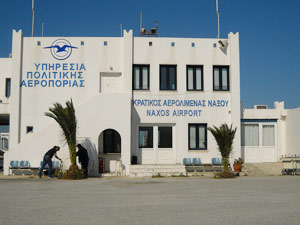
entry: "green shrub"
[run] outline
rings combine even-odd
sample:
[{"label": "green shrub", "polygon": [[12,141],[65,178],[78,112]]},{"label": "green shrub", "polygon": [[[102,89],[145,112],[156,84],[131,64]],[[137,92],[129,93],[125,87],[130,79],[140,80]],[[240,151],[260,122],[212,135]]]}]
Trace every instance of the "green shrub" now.
[{"label": "green shrub", "polygon": [[84,174],[84,170],[80,170],[77,165],[71,165],[69,169],[70,170],[66,170],[63,175],[63,179],[84,179],[86,178]]},{"label": "green shrub", "polygon": [[158,174],[152,176],[152,178],[162,178],[163,177],[160,173],[156,173]]},{"label": "green shrub", "polygon": [[214,174],[214,178],[220,179],[227,178],[235,178],[234,174],[232,172],[226,171],[222,171],[224,172],[216,173]]}]

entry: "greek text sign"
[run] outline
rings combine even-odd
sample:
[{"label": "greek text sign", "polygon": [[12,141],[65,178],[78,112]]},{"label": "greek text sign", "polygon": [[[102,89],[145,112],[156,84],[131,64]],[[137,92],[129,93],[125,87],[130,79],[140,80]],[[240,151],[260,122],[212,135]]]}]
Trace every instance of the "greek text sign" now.
[{"label": "greek text sign", "polygon": [[185,100],[171,99],[133,99],[132,102],[133,106],[138,107],[146,108],[145,112],[147,117],[171,117],[169,116],[176,117],[200,117],[203,109],[208,108],[219,108],[228,107],[229,103],[229,100],[211,100],[189,99]]},{"label": "greek text sign", "polygon": [[79,87],[84,87],[84,73],[86,70],[85,64],[81,63],[34,63],[35,71],[27,72],[25,79],[23,79],[21,83],[21,87]]}]

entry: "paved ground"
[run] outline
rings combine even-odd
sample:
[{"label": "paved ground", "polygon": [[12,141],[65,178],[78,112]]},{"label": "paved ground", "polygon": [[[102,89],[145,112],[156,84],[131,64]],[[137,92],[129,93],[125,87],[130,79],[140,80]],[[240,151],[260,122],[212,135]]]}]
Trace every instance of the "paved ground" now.
[{"label": "paved ground", "polygon": [[30,178],[16,179],[12,176],[8,179],[0,176],[0,224],[6,225],[41,224],[46,225],[51,224],[106,224],[110,225],[119,224],[131,225],[156,224],[170,225],[183,224],[215,224],[236,225],[247,224],[280,224],[293,225],[300,224],[300,177],[243,177],[227,180],[219,180],[204,177],[140,179],[126,178],[91,178],[87,180],[75,181]]}]

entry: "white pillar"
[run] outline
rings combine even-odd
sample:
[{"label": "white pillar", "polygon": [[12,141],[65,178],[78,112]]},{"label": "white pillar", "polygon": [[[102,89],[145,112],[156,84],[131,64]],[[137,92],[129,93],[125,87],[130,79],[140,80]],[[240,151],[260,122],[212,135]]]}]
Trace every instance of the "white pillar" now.
[{"label": "white pillar", "polygon": [[[133,32],[132,30],[128,31],[124,30],[123,34],[123,75],[122,73],[123,81],[123,93],[127,94],[130,96],[130,100],[129,104],[131,104],[131,103],[132,97],[132,75],[133,53]],[[129,173],[129,166],[131,163],[131,105],[130,105],[130,118],[124,118],[128,124],[125,126],[128,128],[127,132],[123,135],[122,140],[124,144],[122,147],[122,152],[121,157],[122,163],[125,167],[126,173],[127,176]]]},{"label": "white pillar", "polygon": [[232,154],[233,159],[235,159],[241,157],[241,122],[240,99],[240,67],[239,44],[239,33],[233,34],[234,33],[229,33],[228,37],[229,43],[230,65],[230,76],[231,104],[231,115],[233,127],[237,127],[237,129],[233,145],[233,156]]}]

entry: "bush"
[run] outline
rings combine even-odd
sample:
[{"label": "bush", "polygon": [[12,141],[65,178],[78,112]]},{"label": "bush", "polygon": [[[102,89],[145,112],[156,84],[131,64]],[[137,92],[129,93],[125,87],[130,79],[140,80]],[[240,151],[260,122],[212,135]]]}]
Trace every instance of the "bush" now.
[{"label": "bush", "polygon": [[216,173],[215,172],[214,177],[217,178],[221,179],[224,178],[235,178],[234,174],[233,173],[228,171],[229,172],[225,171],[222,171],[224,172]]},{"label": "bush", "polygon": [[84,170],[80,170],[77,165],[71,165],[69,169],[70,170],[66,170],[63,175],[63,179],[84,179],[86,178],[84,174]]}]

